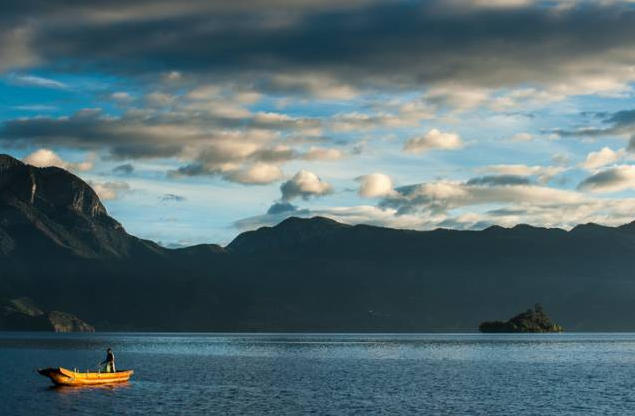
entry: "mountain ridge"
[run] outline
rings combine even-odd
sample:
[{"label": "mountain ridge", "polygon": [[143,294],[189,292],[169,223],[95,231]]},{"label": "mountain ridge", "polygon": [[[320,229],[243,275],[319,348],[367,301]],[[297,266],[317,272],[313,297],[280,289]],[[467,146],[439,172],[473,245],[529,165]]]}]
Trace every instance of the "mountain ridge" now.
[{"label": "mountain ridge", "polygon": [[495,226],[479,231],[439,229],[428,231],[405,230],[366,225],[346,225],[327,218],[289,218],[276,225],[242,233],[226,246],[203,244],[171,250],[128,234],[120,223],[110,217],[89,184],[60,168],[35,168],[11,158],[0,157],[0,297],[10,298],[29,297],[46,310],[63,310],[87,320],[99,330],[222,331],[400,331],[451,330],[476,331],[480,322],[502,316],[510,316],[522,305],[539,302],[547,306],[554,318],[569,330],[634,330],[635,320],[635,222],[616,227],[583,224],[567,230],[520,225],[510,228]]}]

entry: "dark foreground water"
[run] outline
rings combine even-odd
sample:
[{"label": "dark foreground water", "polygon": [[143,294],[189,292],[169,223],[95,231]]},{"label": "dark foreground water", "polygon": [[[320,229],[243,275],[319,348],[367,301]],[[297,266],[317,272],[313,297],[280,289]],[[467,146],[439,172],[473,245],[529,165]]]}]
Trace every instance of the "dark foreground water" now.
[{"label": "dark foreground water", "polygon": [[[635,415],[635,334],[495,335],[467,334],[368,335],[206,334],[113,334],[77,335],[0,333],[0,415],[208,415],[212,414],[245,415],[531,415]],[[49,380],[35,373],[37,367],[56,366],[89,368],[102,359],[108,346],[114,348],[119,368],[133,368],[136,372],[131,383],[117,387],[83,388],[51,388]]]}]

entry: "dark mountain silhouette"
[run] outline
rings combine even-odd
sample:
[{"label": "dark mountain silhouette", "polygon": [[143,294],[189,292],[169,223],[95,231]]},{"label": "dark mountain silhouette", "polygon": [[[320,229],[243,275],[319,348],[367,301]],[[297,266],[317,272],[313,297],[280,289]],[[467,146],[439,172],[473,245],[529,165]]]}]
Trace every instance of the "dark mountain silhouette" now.
[{"label": "dark mountain silhouette", "polygon": [[160,247],[154,243],[129,236],[120,224],[108,215],[96,194],[86,183],[71,173],[57,167],[39,168],[24,164],[6,155],[0,155],[0,250],[5,255],[23,256],[35,252],[39,256],[52,257],[63,253],[83,258],[103,258],[107,257],[124,258],[132,255],[161,251]]},{"label": "dark mountain silhouette", "polygon": [[614,228],[592,224],[580,225],[569,231],[520,225],[509,229],[495,226],[482,231],[437,230],[422,232],[361,225],[351,226],[320,217],[309,219],[289,218],[278,225],[240,234],[229,246],[204,245],[172,250],[127,234],[123,227],[109,215],[91,188],[79,178],[59,168],[34,168],[7,156],[0,156],[0,296],[6,298],[29,297],[46,310],[63,310],[81,317],[99,329],[167,330],[366,331],[475,330],[480,322],[514,314],[521,306],[542,301],[556,321],[569,330],[635,330],[635,223]]},{"label": "dark mountain silhouette", "polygon": [[23,330],[30,331],[76,332],[94,332],[94,328],[90,325],[73,315],[64,312],[56,311],[43,312],[30,298],[20,298],[5,300],[0,300],[0,330],[6,330],[19,331]]}]

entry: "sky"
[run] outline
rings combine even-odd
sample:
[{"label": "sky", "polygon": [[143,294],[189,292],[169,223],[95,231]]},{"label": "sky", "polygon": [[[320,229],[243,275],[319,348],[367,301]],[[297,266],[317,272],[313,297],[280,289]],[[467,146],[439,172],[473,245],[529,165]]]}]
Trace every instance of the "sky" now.
[{"label": "sky", "polygon": [[277,0],[83,1],[4,0],[0,6],[0,151],[37,166],[58,166],[69,170],[92,185],[109,211],[132,234],[172,247],[203,243],[228,244],[239,232],[277,223],[290,216],[326,216],[342,222],[422,230],[442,228],[477,230],[494,225],[509,227],[520,224],[568,229],[588,221],[613,226],[635,221],[635,1],[432,0]]}]

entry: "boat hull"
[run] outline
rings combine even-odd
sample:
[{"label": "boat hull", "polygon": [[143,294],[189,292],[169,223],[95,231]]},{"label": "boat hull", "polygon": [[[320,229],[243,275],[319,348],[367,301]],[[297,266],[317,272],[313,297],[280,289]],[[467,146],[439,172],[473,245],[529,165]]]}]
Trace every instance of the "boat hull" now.
[{"label": "boat hull", "polygon": [[64,386],[80,386],[103,385],[127,382],[134,373],[134,370],[127,370],[110,373],[84,373],[72,371],[64,368],[58,367],[60,368],[47,368],[38,370],[39,374],[49,378],[55,385]]}]

